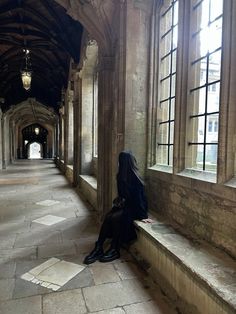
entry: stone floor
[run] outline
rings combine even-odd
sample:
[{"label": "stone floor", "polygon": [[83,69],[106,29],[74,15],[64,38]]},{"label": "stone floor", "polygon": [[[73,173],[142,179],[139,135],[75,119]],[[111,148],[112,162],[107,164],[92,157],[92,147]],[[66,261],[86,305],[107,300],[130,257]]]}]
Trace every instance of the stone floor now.
[{"label": "stone floor", "polygon": [[78,196],[52,162],[48,160],[17,161],[6,170],[0,172],[0,314],[59,314],[96,313],[107,314],[136,313],[149,313],[172,314],[176,313],[160,290],[125,250],[121,252],[122,257],[118,260],[105,264],[97,262],[89,266],[83,265],[83,258],[92,248],[97,235],[96,214],[82,198]]}]

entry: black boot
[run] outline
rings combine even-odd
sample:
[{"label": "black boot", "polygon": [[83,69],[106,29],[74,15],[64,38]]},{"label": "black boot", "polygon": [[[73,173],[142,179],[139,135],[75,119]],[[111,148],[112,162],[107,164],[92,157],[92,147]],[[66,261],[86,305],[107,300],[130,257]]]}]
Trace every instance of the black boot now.
[{"label": "black boot", "polygon": [[120,256],[119,250],[115,249],[116,248],[111,247],[108,251],[104,253],[102,257],[99,258],[99,261],[102,262],[109,262],[119,258]]},{"label": "black boot", "polygon": [[89,264],[93,263],[97,260],[103,256],[103,249],[101,245],[97,242],[96,241],[95,247],[91,252],[90,254],[86,256],[84,260],[84,264]]}]

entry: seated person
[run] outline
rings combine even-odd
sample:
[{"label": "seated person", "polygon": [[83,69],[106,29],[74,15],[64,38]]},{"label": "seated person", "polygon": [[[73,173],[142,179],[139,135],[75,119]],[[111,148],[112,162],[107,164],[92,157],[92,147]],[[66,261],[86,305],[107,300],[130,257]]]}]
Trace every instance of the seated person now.
[{"label": "seated person", "polygon": [[[141,220],[145,222],[152,222],[148,219],[147,210],[147,201],[144,192],[144,184],[139,174],[135,157],[133,156],[131,152],[124,151],[119,154],[119,159],[117,179],[117,183],[118,197],[113,202],[113,207],[106,215],[101,227],[98,239],[95,244],[95,247],[90,254],[85,257],[84,262],[86,264],[90,264],[98,260],[101,262],[109,262],[120,257],[120,249],[121,245],[130,242],[136,238],[135,228],[133,222],[135,220]],[[103,250],[103,244],[107,238],[111,238],[111,246],[104,254]]]}]

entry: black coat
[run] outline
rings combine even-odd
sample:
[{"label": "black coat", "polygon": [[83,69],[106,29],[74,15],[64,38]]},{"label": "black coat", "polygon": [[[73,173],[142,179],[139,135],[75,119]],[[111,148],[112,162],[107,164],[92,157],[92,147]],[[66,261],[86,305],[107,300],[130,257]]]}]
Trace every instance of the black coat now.
[{"label": "black coat", "polygon": [[122,214],[121,225],[121,243],[126,243],[136,239],[136,235],[135,228],[133,222],[135,220],[140,220],[148,218],[147,209],[147,200],[144,191],[144,186],[142,182],[134,175],[129,183],[121,180],[117,179],[117,187],[119,196],[125,199],[125,203]]}]

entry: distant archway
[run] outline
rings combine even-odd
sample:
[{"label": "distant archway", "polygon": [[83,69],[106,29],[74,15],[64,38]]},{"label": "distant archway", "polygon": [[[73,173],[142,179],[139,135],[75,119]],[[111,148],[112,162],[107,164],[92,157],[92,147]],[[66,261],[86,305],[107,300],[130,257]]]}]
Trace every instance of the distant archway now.
[{"label": "distant archway", "polygon": [[42,154],[43,148],[42,150],[42,145],[36,142],[32,142],[34,143],[29,144],[28,153],[28,158],[31,159],[40,159],[42,158]]}]

